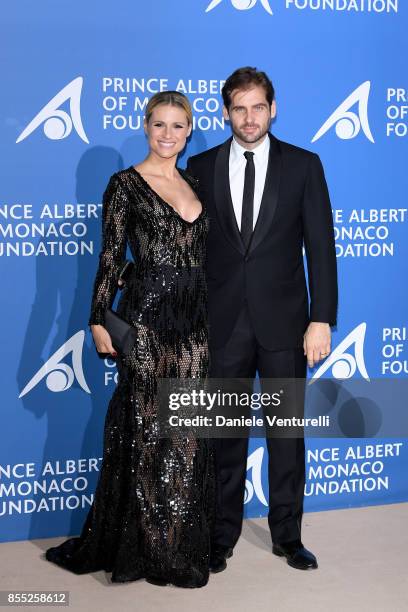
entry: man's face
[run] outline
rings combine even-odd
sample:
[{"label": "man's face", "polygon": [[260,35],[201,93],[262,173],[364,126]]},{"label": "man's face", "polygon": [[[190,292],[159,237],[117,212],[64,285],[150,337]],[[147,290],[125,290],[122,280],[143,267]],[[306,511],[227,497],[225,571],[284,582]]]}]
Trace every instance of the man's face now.
[{"label": "man's face", "polygon": [[230,121],[233,133],[237,141],[243,146],[249,149],[254,148],[259,142],[263,140],[269,129],[272,118],[276,116],[276,104],[274,99],[271,107],[267,101],[264,87],[256,85],[246,90],[234,90],[231,95],[231,104],[229,110],[224,107],[223,112],[224,118]]}]

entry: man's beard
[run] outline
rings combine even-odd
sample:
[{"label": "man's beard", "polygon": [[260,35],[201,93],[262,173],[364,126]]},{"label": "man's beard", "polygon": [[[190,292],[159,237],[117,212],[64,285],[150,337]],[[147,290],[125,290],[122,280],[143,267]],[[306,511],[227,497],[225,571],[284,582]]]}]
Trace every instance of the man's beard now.
[{"label": "man's beard", "polygon": [[[232,125],[233,134],[237,136],[241,140],[246,143],[252,144],[262,139],[268,133],[270,126],[270,122],[262,128],[251,134],[248,134],[241,130],[245,127],[250,127],[245,125],[238,129]],[[259,127],[261,126],[256,126]]]}]

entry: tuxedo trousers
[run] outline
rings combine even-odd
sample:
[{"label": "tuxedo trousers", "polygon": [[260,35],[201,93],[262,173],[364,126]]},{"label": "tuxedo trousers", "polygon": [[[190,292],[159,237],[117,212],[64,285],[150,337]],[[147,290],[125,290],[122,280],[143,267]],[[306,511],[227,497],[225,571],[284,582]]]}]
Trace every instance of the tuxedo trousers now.
[{"label": "tuxedo trousers", "polygon": [[[229,378],[254,379],[258,370],[260,379],[284,378],[289,379],[301,379],[301,407],[303,411],[304,393],[304,382],[306,375],[306,359],[302,348],[278,351],[267,350],[260,345],[255,335],[246,305],[244,305],[227,343],[221,348],[210,348],[210,377],[222,379]],[[268,463],[269,507],[268,522],[273,544],[282,543],[301,539],[301,531],[305,478],[305,449],[303,437],[291,438],[267,437]],[[213,540],[213,545],[232,547],[236,544],[241,532],[243,519],[245,484],[247,472],[248,436],[239,438],[219,438],[214,440],[216,472],[217,504]]]}]

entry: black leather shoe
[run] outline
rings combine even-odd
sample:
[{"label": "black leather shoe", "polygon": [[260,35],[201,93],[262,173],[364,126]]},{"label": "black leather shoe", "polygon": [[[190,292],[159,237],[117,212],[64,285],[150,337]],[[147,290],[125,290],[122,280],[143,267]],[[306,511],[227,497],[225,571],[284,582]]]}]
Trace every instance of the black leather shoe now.
[{"label": "black leather shoe", "polygon": [[226,559],[231,557],[233,554],[233,548],[219,545],[215,546],[211,553],[210,560],[210,571],[213,573],[217,573],[225,570],[227,566]]},{"label": "black leather shoe", "polygon": [[272,551],[276,556],[285,556],[287,560],[288,565],[297,569],[305,570],[310,569],[316,569],[318,566],[316,558],[313,554],[304,547],[300,540],[291,542],[277,544],[273,544]]}]

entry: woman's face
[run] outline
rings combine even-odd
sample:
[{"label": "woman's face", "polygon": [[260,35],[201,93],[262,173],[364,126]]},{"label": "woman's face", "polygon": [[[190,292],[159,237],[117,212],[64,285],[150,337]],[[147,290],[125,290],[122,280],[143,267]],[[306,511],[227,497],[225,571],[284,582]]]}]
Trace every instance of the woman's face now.
[{"label": "woman's face", "polygon": [[156,107],[153,111],[148,123],[145,122],[145,131],[147,135],[150,149],[160,157],[168,159],[178,155],[184,149],[187,137],[191,134],[192,126],[189,125],[187,116],[183,109],[177,106],[168,105],[163,104]]}]

